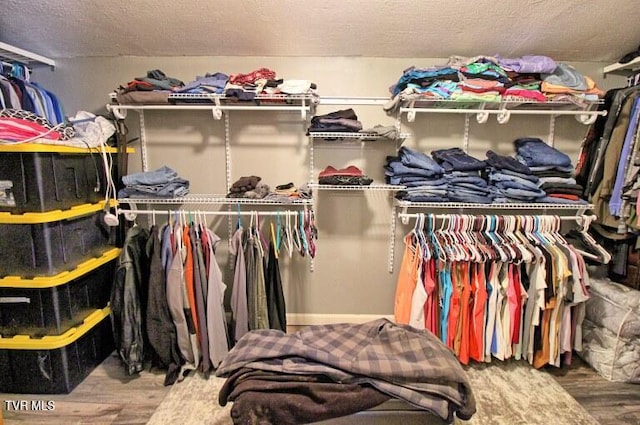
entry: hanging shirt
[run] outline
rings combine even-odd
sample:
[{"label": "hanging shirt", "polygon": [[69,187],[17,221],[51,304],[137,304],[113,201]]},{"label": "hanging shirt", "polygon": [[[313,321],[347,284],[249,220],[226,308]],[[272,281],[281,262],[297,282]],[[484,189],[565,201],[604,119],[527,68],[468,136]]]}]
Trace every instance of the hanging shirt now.
[{"label": "hanging shirt", "polygon": [[411,300],[410,316],[409,325],[410,325],[417,329],[425,329],[425,320],[424,309],[428,296],[423,283],[423,273],[425,272],[423,268],[422,251],[421,247],[418,245],[418,252],[417,256],[419,257],[418,268],[416,275],[416,282],[414,285],[414,289]]},{"label": "hanging shirt", "polygon": [[394,313],[395,321],[400,324],[409,324],[411,317],[411,302],[417,281],[419,260],[421,262],[421,257],[410,233],[409,234],[404,237],[405,248],[401,266],[399,271],[394,302]]},{"label": "hanging shirt", "polygon": [[499,269],[503,266],[498,262],[493,262],[490,267],[489,278],[487,281],[487,288],[488,298],[485,331],[485,361],[490,362],[492,353],[495,349],[497,342],[495,336],[497,301],[498,303],[498,294],[500,291],[498,276]]},{"label": "hanging shirt", "polygon": [[210,261],[207,277],[207,301],[206,312],[209,349],[210,360],[213,367],[217,368],[229,351],[227,332],[227,327],[226,316],[224,306],[224,297],[226,286],[223,280],[221,271],[215,256],[215,250],[221,239],[209,229],[205,229],[207,244],[208,257]]},{"label": "hanging shirt", "polygon": [[231,296],[231,306],[233,325],[233,341],[236,342],[245,334],[249,331],[249,326],[247,296],[247,278],[246,273],[247,269],[244,256],[243,239],[244,229],[240,226],[235,232],[232,237],[230,251],[234,258],[234,278]]}]

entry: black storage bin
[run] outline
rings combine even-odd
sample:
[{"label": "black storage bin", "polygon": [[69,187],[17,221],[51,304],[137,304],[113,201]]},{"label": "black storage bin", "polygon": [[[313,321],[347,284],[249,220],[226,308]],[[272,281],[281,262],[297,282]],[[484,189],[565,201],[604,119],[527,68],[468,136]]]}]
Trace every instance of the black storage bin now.
[{"label": "black storage bin", "polygon": [[76,270],[49,278],[38,278],[31,280],[18,280],[4,279],[0,280],[0,336],[7,337],[18,335],[27,335],[34,338],[61,334],[82,323],[89,313],[105,306],[109,303],[111,290],[115,274],[116,261],[121,250],[114,248],[100,258],[90,260],[80,265]]},{"label": "black storage bin", "polygon": [[88,376],[94,368],[102,362],[115,348],[109,315],[111,310],[107,307],[101,310],[97,310],[88,317],[80,327],[73,328],[63,335],[38,339],[29,339],[19,336],[12,338],[0,338],[0,393],[46,394],[66,394],[70,392]]},{"label": "black storage bin", "polygon": [[[0,240],[0,278],[13,275],[28,278],[36,276],[49,276],[74,269],[78,264],[92,257],[98,257],[108,250],[115,240],[115,230],[104,223],[99,204],[71,208],[64,212],[53,212],[38,214],[12,215],[0,212]],[[4,224],[3,218],[12,218],[14,224]],[[24,224],[19,224],[22,217],[24,217]],[[93,211],[87,215],[85,211]],[[46,217],[41,220],[37,217]]]},{"label": "black storage bin", "polygon": [[65,150],[74,150],[65,147],[45,146],[46,150],[60,150],[64,152],[7,152],[10,146],[0,149],[0,185],[3,189],[4,195],[0,197],[0,210],[17,214],[28,212],[42,212],[56,210],[64,210],[76,205],[97,202],[103,199],[107,185],[101,154],[95,149],[92,154],[86,149],[75,149],[76,151],[88,153],[64,153]]}]

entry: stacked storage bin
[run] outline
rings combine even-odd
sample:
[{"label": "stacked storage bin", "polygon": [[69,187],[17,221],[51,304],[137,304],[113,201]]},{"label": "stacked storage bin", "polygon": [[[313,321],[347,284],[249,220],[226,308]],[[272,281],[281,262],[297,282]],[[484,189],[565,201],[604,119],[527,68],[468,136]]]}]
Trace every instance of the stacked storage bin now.
[{"label": "stacked storage bin", "polygon": [[68,393],[114,350],[114,346],[109,315],[109,301],[119,250],[113,246],[115,231],[103,222],[105,188],[107,184],[102,159],[97,151],[62,146],[22,144],[0,147],[0,392],[45,394]]}]

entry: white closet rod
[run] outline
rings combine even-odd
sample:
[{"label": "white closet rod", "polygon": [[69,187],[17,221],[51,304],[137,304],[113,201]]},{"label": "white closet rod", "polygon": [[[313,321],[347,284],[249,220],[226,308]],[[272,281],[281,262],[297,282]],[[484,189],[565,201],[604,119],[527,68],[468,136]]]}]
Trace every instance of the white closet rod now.
[{"label": "white closet rod", "polygon": [[295,216],[300,213],[297,211],[289,211],[291,210],[277,212],[273,211],[269,211],[261,212],[253,210],[254,211],[213,211],[191,210],[119,210],[119,214],[132,214],[155,215],[164,215],[177,213],[180,214],[187,214],[191,213],[195,215],[226,216],[248,216],[257,214],[259,216]]},{"label": "white closet rod", "polygon": [[[564,216],[542,215],[538,215],[524,214],[520,216],[535,217],[559,217],[560,220],[565,221],[573,221],[580,222],[586,220],[592,221],[595,220],[596,216]],[[436,219],[443,219],[458,216],[473,216],[478,217],[491,216],[495,216],[492,214],[483,214],[479,215],[469,214],[439,214],[437,215],[431,215]],[[425,217],[429,217],[429,214],[412,213],[399,213],[397,217],[404,221],[413,218],[417,219],[422,216]]]}]

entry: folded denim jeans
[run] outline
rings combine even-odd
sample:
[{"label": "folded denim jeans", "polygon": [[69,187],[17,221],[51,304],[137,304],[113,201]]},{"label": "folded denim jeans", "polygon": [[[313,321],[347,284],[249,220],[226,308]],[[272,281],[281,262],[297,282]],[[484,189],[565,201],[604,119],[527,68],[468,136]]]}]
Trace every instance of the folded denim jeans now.
[{"label": "folded denim jeans", "polygon": [[538,182],[538,178],[536,175],[532,174],[526,174],[518,173],[508,169],[502,169],[500,170],[492,169],[489,171],[489,175],[494,174],[499,174],[505,176],[511,176],[520,178],[526,180],[530,181],[537,184]]},{"label": "folded denim jeans", "polygon": [[427,155],[421,152],[415,151],[403,146],[399,150],[398,154],[401,161],[404,165],[415,168],[420,168],[430,170],[435,174],[442,174],[445,170],[439,165],[431,158]]},{"label": "folded denim jeans", "polygon": [[414,202],[427,202],[438,203],[447,202],[448,200],[447,196],[424,195],[408,195],[404,197],[397,196],[397,198],[407,201]]},{"label": "folded denim jeans", "polygon": [[405,175],[406,176],[417,176],[430,177],[439,176],[443,173],[442,169],[438,166],[439,169],[432,169],[406,165],[400,162],[390,162],[385,168],[385,175],[390,176],[395,176],[397,177]]},{"label": "folded denim jeans", "polygon": [[489,174],[489,182],[494,185],[498,182],[504,181],[508,181],[520,184],[521,186],[526,187],[537,188],[540,182],[534,182],[530,179],[526,179],[512,174],[506,174],[498,171],[494,171]]},{"label": "folded denim jeans", "polygon": [[[518,181],[514,180],[508,180],[496,181],[492,182],[494,186],[500,189],[505,189],[509,188],[527,190],[535,191],[539,190],[538,186],[534,183],[532,183],[527,180],[522,180],[522,179]],[[526,181],[527,183],[523,185],[523,181]]]},{"label": "folded denim jeans", "polygon": [[464,192],[448,192],[447,196],[449,200],[454,202],[475,203],[489,204],[492,203],[494,196],[492,195],[486,196],[482,196],[468,193]]},{"label": "folded denim jeans", "polygon": [[465,183],[460,183],[456,184],[449,184],[448,187],[450,191],[462,191],[471,192],[479,194],[486,194],[491,193],[491,189],[488,186],[482,187],[471,184]]},{"label": "folded denim jeans", "polygon": [[189,193],[189,181],[182,179],[177,179],[163,185],[138,185],[126,186],[119,191],[118,196],[122,198],[131,197],[154,197],[171,198],[184,196]]},{"label": "folded denim jeans", "polygon": [[550,197],[544,197],[537,200],[537,202],[545,203],[560,204],[586,205],[588,205],[588,202],[582,199],[574,200],[558,198]]},{"label": "folded denim jeans", "polygon": [[547,196],[545,192],[541,190],[527,190],[511,188],[501,189],[501,192],[505,195],[512,198],[525,199],[535,199]]},{"label": "folded denim jeans", "polygon": [[445,182],[441,182],[435,181],[433,183],[427,180],[423,181],[411,182],[403,183],[404,187],[411,188],[425,187],[432,188],[442,188],[446,189],[449,185]]},{"label": "folded denim jeans", "polygon": [[475,185],[481,187],[487,187],[487,182],[482,177],[470,175],[464,176],[457,176],[451,177],[445,173],[445,177],[450,184],[456,184],[463,183]]},{"label": "folded denim jeans", "polygon": [[467,154],[460,148],[451,148],[449,149],[444,149],[432,151],[431,153],[434,159],[447,171],[455,170],[458,171],[475,171],[484,169],[487,165],[487,163],[471,156]]},{"label": "folded denim jeans", "polygon": [[516,159],[530,167],[534,166],[554,166],[567,167],[571,166],[571,159],[565,154],[550,146],[538,138],[520,138],[513,141],[517,152]]},{"label": "folded denim jeans", "polygon": [[138,185],[154,185],[167,183],[172,181],[178,177],[177,172],[167,166],[163,166],[157,170],[130,174],[122,177],[122,181],[125,186]]},{"label": "folded denim jeans", "polygon": [[403,185],[408,187],[425,186],[438,186],[447,185],[447,181],[444,179],[428,179],[423,177],[419,180],[415,180],[405,181],[400,178],[398,183],[391,183],[396,184]]},{"label": "folded denim jeans", "polygon": [[487,159],[486,160],[487,164],[497,169],[502,170],[510,170],[514,172],[528,175],[532,173],[529,167],[523,164],[516,159],[512,157],[500,155],[490,150],[486,152]]}]

